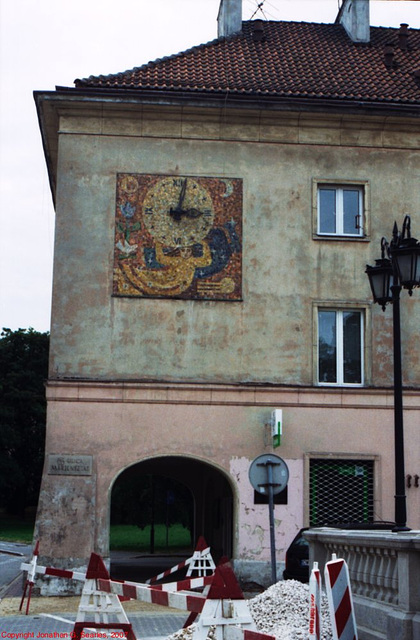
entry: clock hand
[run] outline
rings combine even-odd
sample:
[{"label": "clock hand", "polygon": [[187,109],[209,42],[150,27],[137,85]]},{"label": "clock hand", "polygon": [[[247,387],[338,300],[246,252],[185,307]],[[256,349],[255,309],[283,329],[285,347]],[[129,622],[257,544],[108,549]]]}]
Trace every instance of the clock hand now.
[{"label": "clock hand", "polygon": [[179,200],[177,207],[177,210],[182,210],[183,201],[184,201],[187,183],[187,178],[185,178],[181,189]]},{"label": "clock hand", "polygon": [[191,208],[187,210],[185,210],[182,212],[186,217],[195,219],[203,215],[203,212],[198,210],[199,209]]},{"label": "clock hand", "polygon": [[185,196],[186,189],[187,183],[187,178],[185,178],[182,185],[177,206],[174,208],[170,207],[170,215],[177,221],[179,221],[181,217],[184,214],[184,210],[182,208],[183,203]]}]

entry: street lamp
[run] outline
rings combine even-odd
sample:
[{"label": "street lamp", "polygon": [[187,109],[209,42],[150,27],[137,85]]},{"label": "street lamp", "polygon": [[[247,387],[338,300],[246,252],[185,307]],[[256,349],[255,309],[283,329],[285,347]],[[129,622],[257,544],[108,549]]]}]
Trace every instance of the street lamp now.
[{"label": "street lamp", "polygon": [[403,420],[402,387],[401,344],[400,306],[400,293],[402,288],[407,289],[411,297],[413,288],[420,287],[420,242],[411,236],[410,226],[411,222],[410,217],[406,216],[403,223],[402,233],[394,222],[393,235],[390,245],[384,237],[381,241],[381,258],[375,261],[375,266],[366,266],[374,301],[380,305],[384,312],[388,302],[393,304],[393,341],[394,363],[394,443],[395,465],[395,526],[394,531],[405,531],[409,530],[406,525],[407,518],[406,511]]}]

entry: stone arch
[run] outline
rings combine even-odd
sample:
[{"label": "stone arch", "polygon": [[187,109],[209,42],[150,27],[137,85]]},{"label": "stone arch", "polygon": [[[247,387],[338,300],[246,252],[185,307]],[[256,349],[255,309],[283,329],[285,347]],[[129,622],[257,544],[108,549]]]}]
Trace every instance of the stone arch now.
[{"label": "stone arch", "polygon": [[[187,487],[191,493],[193,502],[192,549],[200,536],[204,536],[211,549],[212,556],[216,562],[223,556],[231,558],[233,554],[235,489],[232,480],[224,470],[213,464],[195,457],[183,455],[166,455],[143,459],[121,470],[110,486],[109,514],[112,507],[111,498],[112,488],[128,473],[133,474],[157,476],[163,476],[173,480]],[[165,564],[162,558],[162,566],[169,569]],[[111,553],[111,565],[114,557]],[[119,578],[125,577],[120,573]],[[155,559],[160,555],[156,553]]]}]

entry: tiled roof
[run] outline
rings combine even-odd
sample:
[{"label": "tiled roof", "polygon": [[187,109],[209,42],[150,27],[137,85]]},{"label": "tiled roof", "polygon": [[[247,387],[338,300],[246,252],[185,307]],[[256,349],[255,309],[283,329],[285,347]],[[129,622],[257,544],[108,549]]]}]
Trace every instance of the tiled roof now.
[{"label": "tiled roof", "polygon": [[[415,105],[420,103],[420,29],[408,29],[408,42],[406,50],[399,45],[398,28],[370,27],[371,38],[369,43],[353,43],[341,25],[295,22],[263,22],[263,41],[255,42],[253,36],[255,22],[246,21],[241,33],[197,46],[175,55],[157,60],[121,73],[97,76],[75,81],[76,89],[111,90],[195,93],[217,95],[229,94],[262,98],[299,98]],[[384,57],[390,43],[394,44],[394,54],[391,63]]]}]

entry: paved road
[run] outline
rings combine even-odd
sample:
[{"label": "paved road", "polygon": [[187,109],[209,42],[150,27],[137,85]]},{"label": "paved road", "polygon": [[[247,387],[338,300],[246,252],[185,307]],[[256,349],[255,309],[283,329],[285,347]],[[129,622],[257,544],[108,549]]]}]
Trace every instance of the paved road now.
[{"label": "paved road", "polygon": [[31,545],[27,545],[18,543],[4,542],[0,542],[0,598],[6,594],[12,586],[14,582],[19,582],[20,570],[21,563],[29,560],[31,556],[32,550]]},{"label": "paved road", "polygon": [[[0,617],[0,637],[9,640],[25,640],[29,638],[39,638],[71,640],[75,618],[75,614],[62,613],[57,615],[49,614],[11,616]],[[186,613],[175,614],[130,613],[128,617],[136,637],[145,640],[149,638],[156,640],[164,638],[182,628],[186,618]],[[104,637],[105,632],[101,630],[84,629],[85,638],[99,639]],[[111,638],[125,638],[124,632],[116,631],[107,636]]]},{"label": "paved road", "polygon": [[[76,613],[41,614],[35,615],[24,615],[0,616],[0,639],[13,640],[26,640],[26,638],[43,638],[57,640],[71,640]],[[23,583],[20,568],[22,562],[30,560],[32,553],[32,546],[14,543],[0,542],[0,597],[21,596]],[[188,616],[187,612],[173,613],[166,613],[163,608],[161,613],[151,612],[129,613],[128,617],[137,638],[160,640],[180,629]],[[116,573],[124,574],[128,571],[131,575],[136,577],[153,576],[153,572],[165,569],[181,560],[177,557],[155,558],[143,558],[131,554],[119,553],[113,564]],[[98,640],[104,636],[103,630],[92,630],[86,629],[84,637]],[[125,634],[117,630],[112,634],[107,636],[116,639],[125,638]]]}]

